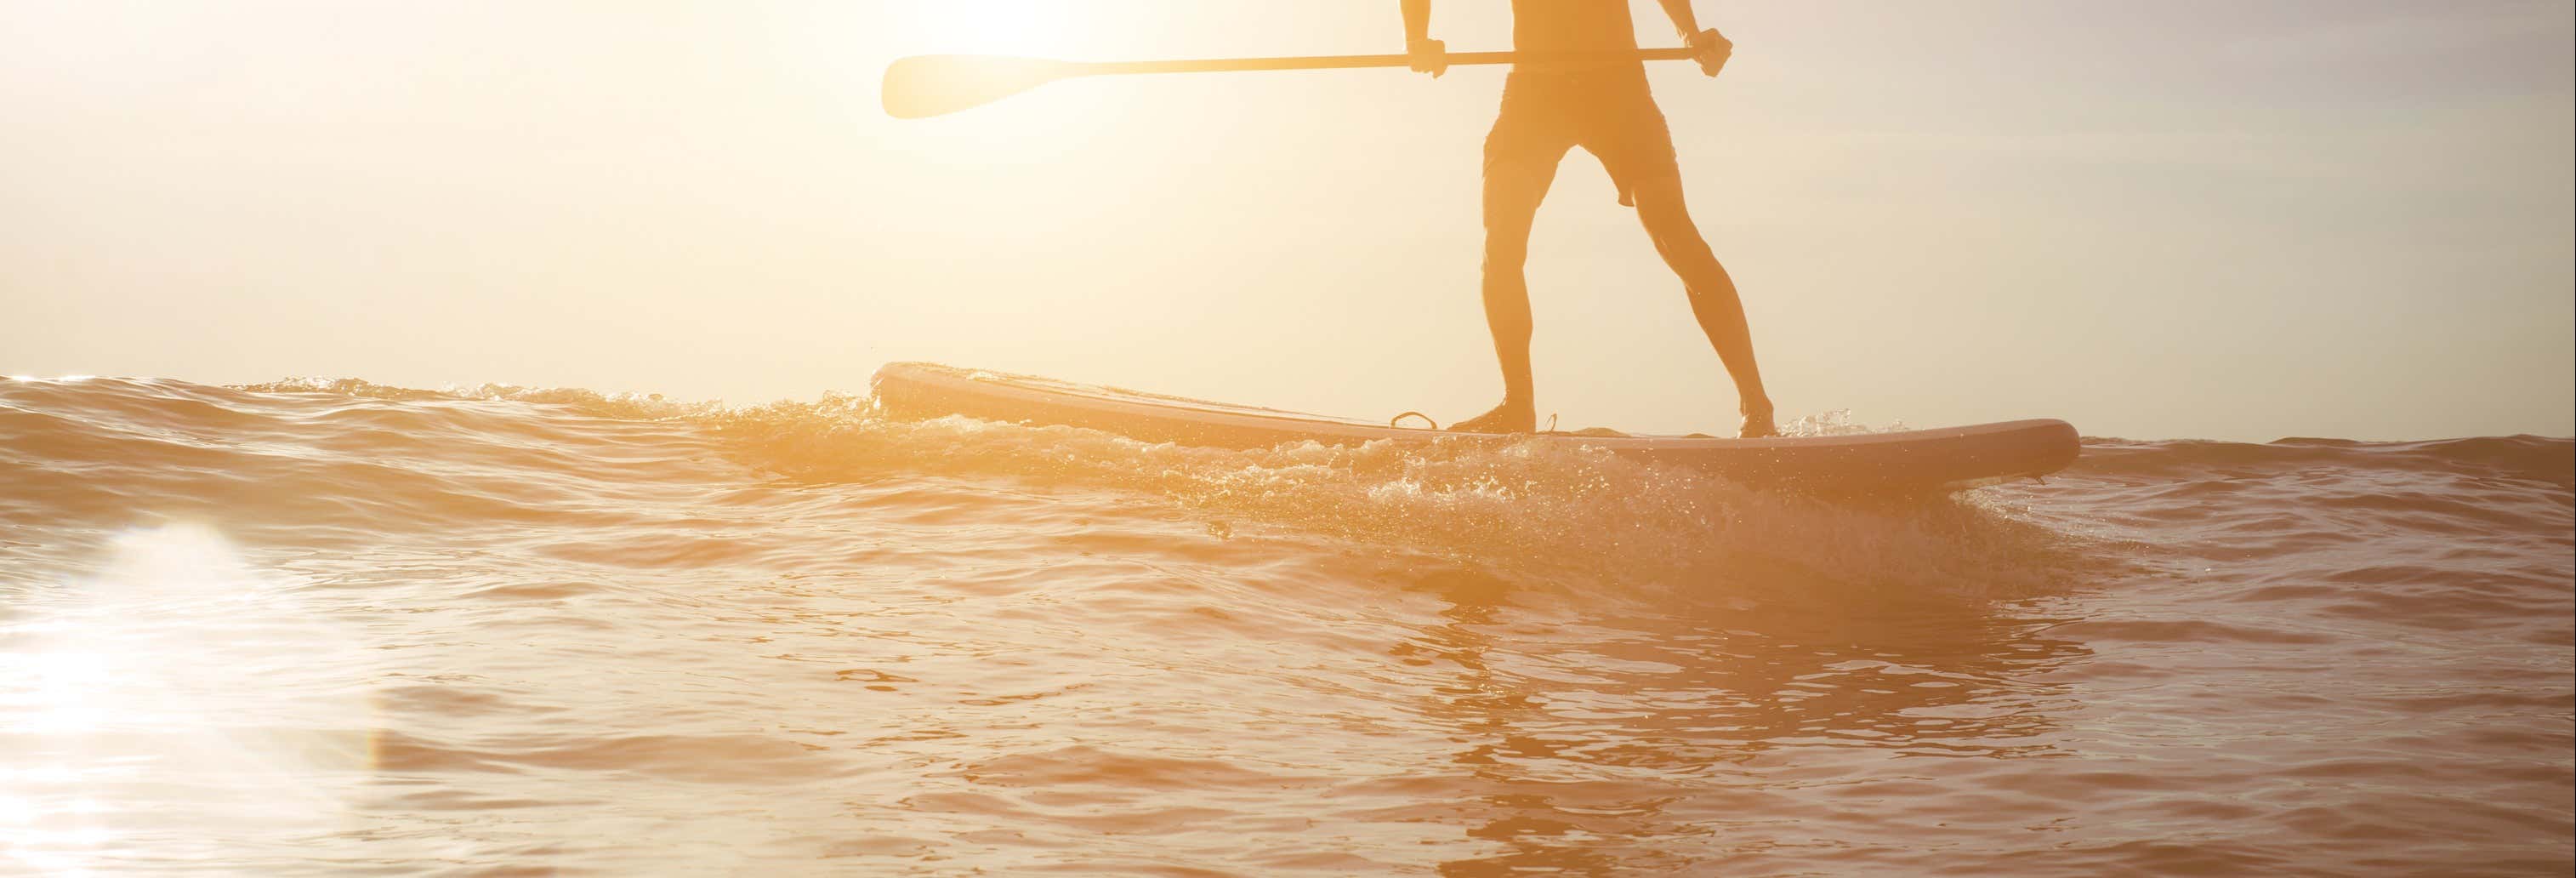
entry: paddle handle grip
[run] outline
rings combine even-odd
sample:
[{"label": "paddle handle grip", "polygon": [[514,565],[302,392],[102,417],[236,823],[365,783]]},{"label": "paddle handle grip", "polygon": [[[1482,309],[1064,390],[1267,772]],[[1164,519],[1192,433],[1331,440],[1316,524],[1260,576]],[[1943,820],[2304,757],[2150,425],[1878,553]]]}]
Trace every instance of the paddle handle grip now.
[{"label": "paddle handle grip", "polygon": [[[1077,62],[1072,65],[1077,75],[1094,75],[1406,67],[1411,63],[1410,56],[1401,54],[1306,56],[1126,62]],[[1693,57],[1693,49],[1671,48],[1602,53],[1490,52],[1447,53],[1446,60],[1450,66],[1503,64],[1596,63],[1607,60],[1627,61],[1684,60]]]}]

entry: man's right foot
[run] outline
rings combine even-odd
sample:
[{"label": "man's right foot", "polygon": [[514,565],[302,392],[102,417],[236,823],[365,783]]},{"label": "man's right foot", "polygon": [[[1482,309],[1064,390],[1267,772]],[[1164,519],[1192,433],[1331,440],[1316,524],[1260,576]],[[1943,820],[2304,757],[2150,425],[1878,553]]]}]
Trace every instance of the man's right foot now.
[{"label": "man's right foot", "polygon": [[1484,414],[1453,424],[1447,429],[1458,432],[1503,434],[1518,433],[1534,433],[1536,427],[1534,406],[1529,404],[1518,404],[1507,401]]},{"label": "man's right foot", "polygon": [[1744,412],[1739,434],[1739,438],[1772,438],[1780,435],[1776,426],[1772,409],[1767,407]]}]

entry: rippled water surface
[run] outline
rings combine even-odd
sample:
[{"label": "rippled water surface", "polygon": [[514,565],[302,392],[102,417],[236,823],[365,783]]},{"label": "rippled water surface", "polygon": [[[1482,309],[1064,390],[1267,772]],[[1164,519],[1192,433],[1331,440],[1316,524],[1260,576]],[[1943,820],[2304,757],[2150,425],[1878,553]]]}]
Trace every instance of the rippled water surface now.
[{"label": "rippled water surface", "polygon": [[226,389],[164,380],[0,381],[0,873],[560,873],[1119,874],[2567,874],[2576,861],[2570,758],[2576,693],[2576,445],[2526,436],[2406,444],[2093,441],[2065,476],[1934,500],[1827,501],[1749,492],[1707,477],[1550,445],[1219,451],[1141,445],[1095,433],[963,421],[885,422],[852,398],[731,410],[554,391],[424,392],[337,381]]}]

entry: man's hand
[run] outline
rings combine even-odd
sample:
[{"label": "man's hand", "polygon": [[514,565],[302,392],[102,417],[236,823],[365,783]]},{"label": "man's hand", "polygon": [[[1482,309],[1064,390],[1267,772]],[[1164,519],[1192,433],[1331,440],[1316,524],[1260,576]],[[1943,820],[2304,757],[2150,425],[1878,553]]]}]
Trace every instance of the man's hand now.
[{"label": "man's hand", "polygon": [[1715,78],[1731,56],[1733,43],[1713,28],[1693,33],[1687,40],[1687,47],[1693,50],[1693,59],[1698,62],[1705,75]]},{"label": "man's hand", "polygon": [[1442,41],[1424,38],[1408,40],[1407,48],[1410,70],[1430,74],[1436,78],[1445,73],[1449,66],[1445,50],[1445,45]]}]

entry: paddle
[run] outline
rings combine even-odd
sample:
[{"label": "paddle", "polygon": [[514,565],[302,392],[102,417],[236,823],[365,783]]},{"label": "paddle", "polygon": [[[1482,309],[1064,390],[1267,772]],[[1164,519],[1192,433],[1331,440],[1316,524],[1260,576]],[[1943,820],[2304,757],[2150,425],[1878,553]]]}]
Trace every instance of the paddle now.
[{"label": "paddle", "polygon": [[[1123,62],[1078,62],[1007,56],[963,55],[912,56],[899,59],[888,67],[883,82],[882,100],[885,110],[896,118],[923,118],[951,113],[988,103],[1058,80],[1088,76],[1164,73],[1405,67],[1411,62],[1405,54],[1384,54]],[[1693,55],[1687,47],[1612,54],[1491,52],[1450,53],[1446,56],[1449,65],[1539,64],[1633,58],[1637,60],[1685,60]]]}]

